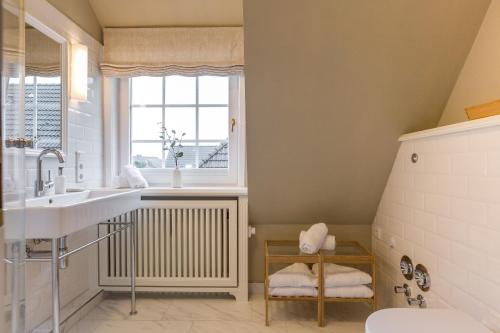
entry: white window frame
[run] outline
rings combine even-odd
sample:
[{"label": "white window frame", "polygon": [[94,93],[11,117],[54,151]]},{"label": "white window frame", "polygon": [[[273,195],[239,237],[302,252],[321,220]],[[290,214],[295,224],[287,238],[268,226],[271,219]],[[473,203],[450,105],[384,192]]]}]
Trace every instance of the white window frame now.
[{"label": "white window frame", "polygon": [[[67,39],[55,31],[50,27],[34,16],[28,10],[25,14],[25,20],[28,24],[61,45],[60,53],[61,51],[61,97],[60,95],[61,103],[61,147],[60,149],[63,155],[67,155],[69,149],[68,142],[69,134],[68,136],[69,129],[68,120],[69,92],[70,71],[69,66],[70,52],[69,43]],[[26,156],[38,156],[42,149],[34,149],[28,148],[24,151]],[[43,8],[44,13],[46,8]],[[38,13],[42,13],[40,10]],[[23,88],[23,94],[24,92],[24,86]]]},{"label": "white window frame", "polygon": [[[229,168],[225,169],[210,168],[182,169],[183,184],[186,186],[245,186],[246,182],[246,159],[245,126],[244,79],[243,75],[230,77],[229,83],[230,85],[229,92],[229,110],[228,123],[229,133],[228,137],[229,143]],[[120,165],[126,165],[131,164],[131,115],[130,92],[131,90],[130,79],[124,78],[120,80],[120,115],[119,120],[120,136]],[[151,186],[170,186],[171,182],[173,169],[161,168],[142,168],[140,170]],[[231,131],[231,120],[235,119],[234,131]]]}]

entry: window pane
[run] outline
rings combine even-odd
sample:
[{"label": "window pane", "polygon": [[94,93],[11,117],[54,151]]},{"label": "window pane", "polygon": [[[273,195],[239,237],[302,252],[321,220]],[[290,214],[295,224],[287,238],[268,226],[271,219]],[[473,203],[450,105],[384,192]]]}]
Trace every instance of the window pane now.
[{"label": "window pane", "polygon": [[187,133],[184,137],[185,140],[196,139],[196,112],[195,108],[187,107],[173,107],[165,109],[165,126],[170,134],[172,130],[175,130],[179,137],[183,133]]},{"label": "window pane", "polygon": [[208,76],[200,76],[199,79],[199,104],[228,104],[229,85],[229,81],[228,77]]},{"label": "window pane", "polygon": [[136,77],[132,79],[132,105],[158,104],[162,104],[162,77]]},{"label": "window pane", "polygon": [[29,138],[34,138],[34,130],[36,125],[36,149],[51,148],[61,149],[61,86],[60,77],[51,77],[29,76],[25,82],[25,135]]},{"label": "window pane", "polygon": [[[178,159],[178,166],[181,168],[197,168],[198,163],[198,159],[197,150],[194,143],[186,142],[188,143],[183,143],[183,150],[182,148],[183,156]],[[175,168],[175,159],[173,158],[173,154],[166,150],[166,164],[165,162],[167,168]]]},{"label": "window pane", "polygon": [[196,77],[172,76],[167,76],[165,79],[165,104],[196,104]]},{"label": "window pane", "polygon": [[157,108],[133,107],[131,117],[131,130],[132,140],[161,140],[160,135],[162,119],[162,108]]},{"label": "window pane", "polygon": [[161,143],[132,143],[132,163],[138,168],[162,168],[162,147]]},{"label": "window pane", "polygon": [[228,116],[228,107],[204,107],[199,109],[199,138],[202,140],[227,140],[228,136],[228,127],[229,123]]},{"label": "window pane", "polygon": [[200,161],[198,165],[199,168],[228,168],[228,144],[227,139],[219,142],[206,142],[200,143],[199,149],[199,153]]},{"label": "window pane", "polygon": [[[215,142],[205,142],[201,143],[197,146],[192,142],[183,143],[183,157],[179,158],[178,162],[178,166],[182,168],[228,168],[228,145],[227,141],[222,141],[218,142],[214,141]],[[175,168],[175,160],[170,152],[166,152],[166,168]]]}]

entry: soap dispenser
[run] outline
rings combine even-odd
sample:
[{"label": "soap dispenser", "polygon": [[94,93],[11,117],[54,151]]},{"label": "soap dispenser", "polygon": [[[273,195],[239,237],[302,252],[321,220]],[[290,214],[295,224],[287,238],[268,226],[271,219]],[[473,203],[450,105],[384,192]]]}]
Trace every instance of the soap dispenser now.
[{"label": "soap dispenser", "polygon": [[58,175],[55,178],[55,194],[64,194],[66,191],[66,178],[63,174],[63,167],[59,167],[58,171]]}]

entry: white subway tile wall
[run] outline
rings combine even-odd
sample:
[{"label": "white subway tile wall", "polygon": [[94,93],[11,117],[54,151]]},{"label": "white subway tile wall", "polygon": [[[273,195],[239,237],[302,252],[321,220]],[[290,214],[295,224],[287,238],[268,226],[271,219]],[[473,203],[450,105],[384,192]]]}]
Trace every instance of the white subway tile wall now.
[{"label": "white subway tile wall", "polygon": [[[67,178],[69,188],[74,186],[90,188],[103,186],[103,119],[101,103],[101,75],[98,69],[98,56],[91,60],[89,52],[89,61],[88,100],[84,102],[71,102],[68,111],[68,146],[66,152],[66,160],[64,172]],[[50,265],[46,263],[28,263],[26,267],[27,284],[26,297],[27,329],[29,332],[51,316],[51,284]],[[94,287],[90,267],[97,267],[97,258],[91,248],[70,257],[68,268],[61,270],[61,305],[64,306],[85,292]],[[68,245],[71,249],[84,244],[96,237],[97,229],[93,227],[68,236]],[[26,157],[26,167],[27,171],[26,182],[28,196],[33,196],[33,186],[35,179],[36,157]],[[75,154],[77,150],[82,151],[82,157],[85,167],[85,183],[75,184]],[[54,158],[47,158],[44,165],[44,171],[51,169],[53,177],[56,173],[59,162]],[[35,250],[46,250],[51,249],[49,243],[43,243],[36,246]]]},{"label": "white subway tile wall", "polygon": [[[67,177],[68,187],[76,187],[95,188],[103,185],[103,117],[101,103],[101,88],[102,80],[101,75],[98,69],[98,63],[89,62],[88,100],[84,102],[70,101],[68,108],[67,121],[68,119],[68,139],[67,146],[64,150],[66,157],[66,161],[64,167],[64,175]],[[26,173],[26,183],[28,197],[33,196],[33,188],[36,177],[36,156],[28,156],[25,163]],[[52,180],[57,175],[59,164],[57,160],[50,155],[44,159],[43,176],[45,180],[50,169]],[[75,171],[75,151],[81,151],[84,168],[85,179],[83,183],[76,184]]]},{"label": "white subway tile wall", "polygon": [[[424,294],[429,307],[454,307],[465,311],[495,331],[500,329],[500,126],[464,132],[402,142],[373,224],[373,250],[377,258],[380,307],[407,306],[404,296],[394,294],[393,286],[410,283],[415,298],[418,293]],[[432,284],[430,292],[421,292],[414,280],[408,282],[399,271],[399,260],[404,255],[408,255],[415,265],[421,263],[429,269]],[[413,153],[419,154],[417,164],[410,161]]]}]

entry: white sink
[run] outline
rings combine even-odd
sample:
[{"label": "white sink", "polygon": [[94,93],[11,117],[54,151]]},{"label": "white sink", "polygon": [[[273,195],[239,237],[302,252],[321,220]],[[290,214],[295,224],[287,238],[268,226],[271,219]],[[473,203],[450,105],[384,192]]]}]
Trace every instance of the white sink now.
[{"label": "white sink", "polygon": [[[126,189],[98,189],[36,198],[26,200],[25,217],[25,239],[48,238],[59,238],[125,213],[139,208],[140,202],[140,190]],[[10,239],[19,238],[22,232],[22,226],[18,223],[20,216],[16,217],[17,214],[22,214],[22,210],[17,208],[7,208],[5,212],[6,230],[6,238]]]},{"label": "white sink", "polygon": [[491,331],[475,320],[463,312],[453,309],[428,309],[406,308],[391,308],[377,311],[371,314],[368,318],[365,325],[365,333],[446,333],[492,333]]}]

